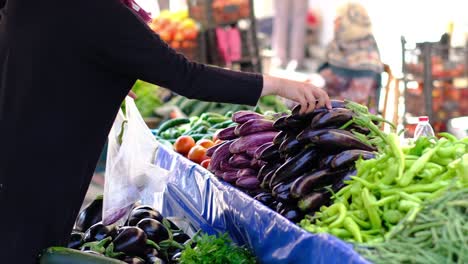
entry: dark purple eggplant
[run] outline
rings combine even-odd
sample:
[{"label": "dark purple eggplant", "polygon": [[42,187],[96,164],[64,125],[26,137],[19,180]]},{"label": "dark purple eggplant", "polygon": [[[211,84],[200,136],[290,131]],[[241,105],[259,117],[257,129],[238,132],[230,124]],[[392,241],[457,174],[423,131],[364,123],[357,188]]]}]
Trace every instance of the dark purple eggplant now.
[{"label": "dark purple eggplant", "polygon": [[279,146],[284,140],[288,135],[285,131],[282,131],[277,134],[277,135],[273,140],[273,144]]},{"label": "dark purple eggplant", "polygon": [[251,159],[247,156],[243,154],[234,154],[229,160],[229,164],[231,167],[240,168],[248,168],[250,165]]},{"label": "dark purple eggplant", "polygon": [[266,162],[261,160],[253,159],[252,158],[250,165],[251,168],[256,170],[258,172],[259,169],[266,164]]},{"label": "dark purple eggplant", "polygon": [[367,151],[364,150],[354,149],[352,150],[347,150],[340,153],[336,155],[334,159],[331,162],[331,168],[335,168],[333,169],[339,168],[348,167],[352,165],[360,158],[365,159],[363,160],[371,159],[375,157],[375,153]]},{"label": "dark purple eggplant", "polygon": [[281,166],[281,164],[276,162],[272,162],[274,163],[268,163],[260,168],[258,175],[257,173],[257,178],[262,182],[264,178],[269,172],[274,171]]},{"label": "dark purple eggplant", "polygon": [[183,244],[187,241],[191,239],[190,238],[187,234],[183,232],[180,232],[173,235],[173,240],[178,243],[181,244]]},{"label": "dark purple eggplant", "polygon": [[211,161],[209,166],[209,170],[215,172],[219,170],[221,161],[227,161],[231,155],[229,149],[233,141],[227,141],[223,143],[216,149],[211,157]]},{"label": "dark purple eggplant", "polygon": [[235,128],[234,133],[238,136],[245,136],[261,132],[270,131],[274,131],[277,129],[273,128],[273,121],[264,119],[252,119],[240,125]]},{"label": "dark purple eggplant", "polygon": [[354,135],[347,131],[341,130],[331,129],[310,141],[318,146],[329,149],[342,150],[357,149],[371,151],[375,151],[375,148],[362,142]]},{"label": "dark purple eggplant", "polygon": [[289,116],[284,116],[279,118],[273,123],[273,127],[278,130],[284,131],[289,130],[289,128],[286,123],[286,118]]},{"label": "dark purple eggplant", "polygon": [[349,171],[343,176],[334,183],[331,187],[332,191],[336,193],[337,192],[341,189],[347,185],[343,182],[351,179],[351,176],[355,176],[357,173],[358,172],[354,169],[353,169]]},{"label": "dark purple eggplant", "polygon": [[283,155],[289,154],[290,155],[295,155],[301,151],[302,148],[303,150],[304,144],[299,142],[296,138],[295,136],[291,136],[287,138],[286,138],[280,146],[279,148],[279,152]]},{"label": "dark purple eggplant", "polygon": [[236,168],[230,165],[229,161],[227,160],[225,160],[220,162],[220,166],[219,166],[221,171],[234,171],[239,169],[237,168]]},{"label": "dark purple eggplant", "polygon": [[334,159],[336,155],[329,155],[327,156],[326,156],[320,160],[319,165],[319,169],[323,169],[331,167],[331,163],[333,159]]},{"label": "dark purple eggplant", "polygon": [[144,256],[147,246],[147,237],[143,230],[137,227],[126,226],[119,229],[119,233],[112,243],[114,244],[114,252],[122,252],[128,255],[137,256]]},{"label": "dark purple eggplant", "polygon": [[223,180],[229,183],[235,183],[236,181],[239,177],[237,175],[237,171],[225,171],[227,172],[223,172],[221,177],[222,177]]},{"label": "dark purple eggplant", "polygon": [[310,123],[311,127],[315,126],[314,125],[314,123],[318,122],[322,116],[323,116],[327,113],[329,112],[327,111],[323,112],[321,112],[315,115],[312,119]]},{"label": "dark purple eggplant", "polygon": [[299,201],[298,204],[299,209],[304,212],[313,212],[317,210],[328,202],[331,195],[327,192],[315,192],[308,195]]},{"label": "dark purple eggplant", "polygon": [[103,200],[103,196],[101,195],[99,196],[98,196],[80,212],[76,220],[75,227],[74,229],[78,231],[84,232],[93,225],[101,221],[102,221]]},{"label": "dark purple eggplant", "polygon": [[330,130],[331,129],[318,129],[306,128],[308,129],[304,129],[301,133],[298,134],[296,138],[299,142],[304,143],[309,142],[314,139],[315,139],[322,134],[323,134]]},{"label": "dark purple eggplant", "polygon": [[278,148],[278,146],[272,144],[272,145],[264,149],[262,153],[260,155],[260,160],[268,161],[272,161],[272,162],[276,161],[280,159],[280,154]]},{"label": "dark purple eggplant", "polygon": [[254,197],[254,199],[264,204],[264,205],[269,206],[274,200],[274,199],[271,193],[262,192]]},{"label": "dark purple eggplant", "polygon": [[297,202],[297,199],[296,199],[291,196],[289,191],[282,191],[284,192],[279,192],[276,194],[276,198],[277,200],[286,204],[289,204]]},{"label": "dark purple eggplant", "polygon": [[279,202],[275,200],[276,201],[273,201],[270,205],[269,207],[268,205],[269,208],[275,211],[276,211],[277,206],[279,203]]},{"label": "dark purple eggplant", "polygon": [[107,237],[111,237],[114,238],[117,234],[117,230],[115,226],[113,225],[107,226],[103,225],[100,221],[100,223],[97,223],[92,226],[85,232],[84,237],[83,239],[85,243],[90,242],[96,241],[100,241]]},{"label": "dark purple eggplant", "polygon": [[142,259],[138,257],[130,256],[126,256],[122,261],[126,262],[124,263],[133,264],[145,264],[145,261]]},{"label": "dark purple eggplant", "polygon": [[348,170],[333,171],[327,168],[322,170],[316,171],[310,174],[304,175],[296,179],[291,186],[290,193],[292,197],[297,198],[304,197],[310,193],[314,192],[315,189],[322,187],[327,184],[330,184],[336,181],[337,177],[339,180],[341,175],[342,177]]},{"label": "dark purple eggplant", "polygon": [[242,177],[237,179],[236,184],[238,186],[242,188],[249,189],[256,189],[259,187],[260,183],[258,179],[254,176],[250,176],[252,177]]},{"label": "dark purple eggplant", "polygon": [[132,207],[132,211],[141,210],[148,210],[157,211],[156,209],[150,206],[146,205],[140,205],[138,206],[137,206],[133,208]]},{"label": "dark purple eggplant", "polygon": [[[334,99],[329,101],[331,101],[332,108],[346,108],[346,102],[341,100],[336,100]],[[299,104],[295,106],[292,111],[292,114],[297,115],[299,114],[301,107],[301,105]],[[322,110],[328,110],[328,109],[324,107],[322,108],[317,108],[313,111]]]},{"label": "dark purple eggplant", "polygon": [[156,211],[157,210],[140,209],[134,208],[136,209],[132,210],[129,216],[127,223],[128,226],[134,226],[140,221],[145,218],[149,218],[154,219],[160,222],[164,219],[160,212]]},{"label": "dark purple eggplant", "polygon": [[306,120],[299,119],[295,119],[294,116],[288,116],[285,120],[286,125],[290,131],[299,131],[305,128],[310,125],[310,121]]},{"label": "dark purple eggplant", "polygon": [[258,173],[258,171],[250,168],[246,168],[238,170],[237,174],[239,178],[244,177],[256,177],[256,176]]},{"label": "dark purple eggplant", "polygon": [[282,216],[294,223],[296,223],[303,219],[304,218],[304,214],[297,208],[291,207],[286,207],[281,211],[279,212]]},{"label": "dark purple eggplant", "polygon": [[70,236],[69,241],[67,245],[68,248],[77,249],[79,249],[84,243],[84,233],[77,231],[73,231]]},{"label": "dark purple eggplant", "polygon": [[264,119],[264,116],[255,112],[251,111],[239,111],[235,113],[234,113],[232,117],[232,120],[237,123],[242,124],[252,119]]},{"label": "dark purple eggplant", "polygon": [[268,189],[270,188],[269,185],[271,180],[275,174],[275,171],[273,170],[269,172],[268,172],[264,177],[260,185],[260,187],[264,189]]},{"label": "dark purple eggplant", "polygon": [[238,137],[235,133],[235,128],[237,127],[229,127],[224,129],[223,129],[218,132],[218,138],[222,140],[229,140],[236,139]]},{"label": "dark purple eggplant", "polygon": [[278,201],[278,202],[275,209],[274,210],[279,213],[280,212],[284,210],[287,206],[286,204],[280,201]]},{"label": "dark purple eggplant", "polygon": [[147,238],[151,240],[156,243],[158,243],[169,238],[169,232],[165,226],[158,221],[153,219],[147,218],[145,218],[138,222],[136,226],[143,230],[147,236]]},{"label": "dark purple eggplant", "polygon": [[322,115],[319,117],[315,116],[311,123],[311,127],[316,129],[321,128],[330,127],[328,126],[344,125],[344,124],[352,119],[354,115],[354,112],[348,109],[344,108],[333,108],[326,113]]},{"label": "dark purple eggplant", "polygon": [[301,120],[308,121],[310,125],[310,121],[314,118],[313,117],[320,113],[323,113],[328,111],[328,109],[324,108],[319,108],[315,109],[311,112],[310,112],[303,114],[299,114],[300,109],[300,105],[297,105],[292,111],[292,117],[297,120]]},{"label": "dark purple eggplant", "polygon": [[290,181],[290,182],[283,183],[279,183],[272,188],[272,195],[275,197],[277,197],[279,193],[289,192],[292,185],[294,181]]},{"label": "dark purple eggplant", "polygon": [[253,158],[260,160],[261,159],[261,155],[264,150],[269,147],[273,145],[273,143],[269,142],[267,143],[266,143],[257,148],[254,153]]},{"label": "dark purple eggplant", "polygon": [[305,149],[295,156],[286,161],[283,165],[276,170],[268,186],[274,186],[280,182],[289,181],[298,176],[308,171],[316,166],[317,162],[318,153],[317,149],[312,147]]},{"label": "dark purple eggplant", "polygon": [[268,131],[266,132],[261,132],[241,137],[236,140],[230,145],[229,150],[232,154],[240,153],[244,152],[250,147],[260,146],[268,142],[272,142],[272,141],[277,134],[279,132],[273,131]]}]

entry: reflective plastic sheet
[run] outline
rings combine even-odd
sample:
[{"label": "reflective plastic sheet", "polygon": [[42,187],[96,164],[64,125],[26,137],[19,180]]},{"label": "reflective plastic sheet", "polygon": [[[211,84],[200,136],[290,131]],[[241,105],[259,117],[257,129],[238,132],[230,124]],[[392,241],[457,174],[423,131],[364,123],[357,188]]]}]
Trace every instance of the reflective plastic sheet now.
[{"label": "reflective plastic sheet", "polygon": [[261,263],[288,263],[295,264],[318,263],[369,263],[355,252],[350,245],[328,234],[315,235],[307,232],[247,195],[228,184],[220,181],[208,171],[161,145],[154,161],[164,169],[171,169],[167,188],[157,204],[161,204],[163,215],[183,217],[189,220],[195,228],[200,228],[205,232],[212,234],[219,232],[228,232],[235,242],[241,244],[247,244],[254,252]]}]

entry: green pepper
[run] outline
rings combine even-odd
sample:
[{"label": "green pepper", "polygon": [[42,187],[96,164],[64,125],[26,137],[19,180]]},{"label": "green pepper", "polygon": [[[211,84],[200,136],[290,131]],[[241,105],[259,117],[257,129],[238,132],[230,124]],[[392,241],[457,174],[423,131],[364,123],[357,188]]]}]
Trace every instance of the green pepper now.
[{"label": "green pepper", "polygon": [[390,158],[389,160],[389,164],[387,168],[384,173],[385,173],[385,175],[381,180],[382,183],[387,185],[391,184],[394,180],[394,179],[398,177],[399,169],[399,165],[396,163],[394,158]]},{"label": "green pepper", "polygon": [[447,181],[439,181],[428,184],[414,184],[403,188],[402,191],[407,192],[405,193],[425,192],[433,192],[437,190],[447,186],[450,183]]},{"label": "green pepper", "polygon": [[348,230],[340,228],[333,228],[329,230],[330,234],[331,234],[337,237],[342,239],[351,237],[352,235]]},{"label": "green pepper", "polygon": [[354,214],[349,214],[349,218],[350,216],[354,222],[355,222],[361,227],[365,229],[367,229],[371,228],[371,224],[361,219]]},{"label": "green pepper", "polygon": [[375,205],[380,207],[390,203],[396,201],[400,198],[399,195],[395,195],[397,194],[389,196],[388,196],[379,200],[375,203]]},{"label": "green pepper", "polygon": [[363,242],[360,228],[359,227],[353,220],[351,217],[345,217],[344,221],[343,222],[344,227],[349,231],[357,242],[361,243]]},{"label": "green pepper", "polygon": [[331,206],[336,206],[336,210],[338,211],[338,215],[337,219],[330,224],[329,227],[330,228],[340,227],[343,223],[344,219],[346,216],[347,209],[346,208],[342,203],[336,203]]},{"label": "green pepper", "polygon": [[368,189],[364,187],[362,191],[362,195],[361,195],[364,206],[366,209],[373,229],[376,229],[381,228],[381,220],[377,210],[373,202],[371,197],[374,197],[370,194]]},{"label": "green pepper", "polygon": [[438,136],[443,137],[449,140],[449,142],[455,142],[459,140],[453,135],[449,133],[445,132],[440,132],[442,133],[438,133]]}]

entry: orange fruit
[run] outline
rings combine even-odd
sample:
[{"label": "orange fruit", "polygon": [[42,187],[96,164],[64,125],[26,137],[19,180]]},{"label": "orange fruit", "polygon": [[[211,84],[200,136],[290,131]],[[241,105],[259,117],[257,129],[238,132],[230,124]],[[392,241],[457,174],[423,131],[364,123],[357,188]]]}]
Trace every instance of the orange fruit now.
[{"label": "orange fruit", "polygon": [[199,145],[207,149],[213,146],[214,146],[214,142],[208,139],[203,139],[199,140],[196,144],[197,145]]},{"label": "orange fruit", "polygon": [[201,146],[197,145],[195,145],[195,146],[191,148],[188,154],[188,157],[190,160],[199,164],[205,160],[209,158],[209,157],[206,156],[206,153],[207,149]]},{"label": "orange fruit", "polygon": [[195,141],[192,137],[188,136],[182,136],[178,138],[174,144],[174,150],[179,153],[183,155],[186,155],[195,145]]}]

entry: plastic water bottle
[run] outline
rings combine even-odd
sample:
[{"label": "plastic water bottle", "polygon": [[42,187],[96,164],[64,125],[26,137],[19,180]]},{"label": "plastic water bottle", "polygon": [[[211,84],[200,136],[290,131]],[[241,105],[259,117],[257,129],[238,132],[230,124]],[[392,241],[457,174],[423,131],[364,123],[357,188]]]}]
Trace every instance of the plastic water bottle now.
[{"label": "plastic water bottle", "polygon": [[422,116],[418,118],[418,123],[415,130],[414,137],[414,141],[415,141],[420,137],[422,136],[427,137],[434,137],[435,135],[434,131],[432,127],[429,122],[429,118],[426,116]]}]

